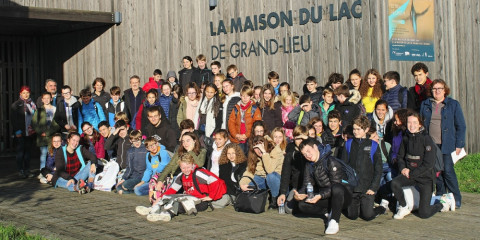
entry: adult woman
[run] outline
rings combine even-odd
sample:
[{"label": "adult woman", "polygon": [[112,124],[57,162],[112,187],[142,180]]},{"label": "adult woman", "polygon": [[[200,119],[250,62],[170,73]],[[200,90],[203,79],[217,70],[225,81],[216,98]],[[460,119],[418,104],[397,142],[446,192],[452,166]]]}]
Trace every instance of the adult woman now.
[{"label": "adult woman", "polygon": [[[281,108],[282,122],[284,127],[285,133],[288,139],[291,140],[293,139],[293,134],[292,136],[293,128],[295,126],[285,126],[285,123],[287,123],[289,119],[288,118],[288,114],[297,106],[297,102],[296,99],[293,94],[290,90],[285,91],[287,92],[282,93],[280,97],[280,101],[282,105]],[[294,125],[294,122],[293,124],[290,125]]]},{"label": "adult woman", "polygon": [[[260,188],[263,189],[269,188],[271,192],[272,199],[271,199],[269,208],[277,208],[277,198],[279,194],[280,180],[280,174],[281,174],[284,157],[284,153],[279,144],[276,147],[273,142],[267,141],[264,137],[258,136],[254,138],[254,145],[250,147],[248,155],[248,166],[243,176],[251,177]],[[249,178],[242,178],[240,181],[240,186],[243,191],[247,191],[250,187],[254,185]]]},{"label": "adult woman", "polygon": [[193,66],[193,61],[191,57],[190,56],[186,56],[182,58],[182,63],[184,68],[178,72],[179,76],[179,82],[183,89],[187,88],[187,84],[191,83],[192,75],[195,69]]},{"label": "adult woman", "polygon": [[212,133],[216,130],[221,128],[222,122],[222,112],[220,111],[221,103],[218,94],[217,87],[212,83],[207,83],[204,90],[204,95],[200,102],[198,109],[195,113],[194,118],[195,129],[198,130],[202,134],[207,137],[211,137]]},{"label": "adult woman", "polygon": [[189,119],[195,122],[194,119],[195,114],[198,109],[199,103],[201,96],[200,90],[197,85],[193,82],[191,82],[186,85],[185,92],[186,97],[182,97],[180,100],[180,105],[178,111],[177,120],[178,126],[185,119]]},{"label": "adult woman", "polygon": [[373,120],[376,126],[376,131],[378,136],[380,140],[384,139],[386,135],[390,132],[391,132],[391,126],[390,122],[394,117],[393,110],[388,104],[385,100],[381,99],[377,101],[375,105],[375,109],[373,113]]},{"label": "adult woman", "polygon": [[262,120],[269,123],[267,126],[267,133],[269,133],[276,127],[282,127],[283,125],[282,118],[281,103],[275,103],[274,99],[275,91],[271,84],[265,84],[262,88],[261,94],[261,98],[259,106],[259,110],[261,110],[261,116]]},{"label": "adult woman", "polygon": [[403,190],[404,186],[415,186],[418,190],[420,196],[418,210],[420,218],[429,218],[441,210],[448,210],[451,204],[446,202],[430,205],[431,198],[433,190],[434,168],[436,153],[436,148],[432,139],[426,132],[419,113],[412,112],[408,114],[407,126],[408,130],[406,137],[403,139],[398,158],[398,164],[401,174],[396,177],[392,180],[391,187],[395,197],[399,202],[399,206],[397,212],[394,216],[395,219],[402,219],[411,212],[406,203]]},{"label": "adult woman", "polygon": [[[43,106],[38,109],[34,114],[32,120],[32,126],[37,134],[36,144],[40,149],[41,154],[40,157],[40,169],[44,168],[47,156],[48,144],[50,139],[53,134],[60,130],[60,128],[57,123],[53,120],[56,108],[57,107],[52,106],[51,103],[52,97],[50,93],[46,92],[42,94],[42,100]],[[39,179],[41,176],[39,174]]]},{"label": "adult woman", "polygon": [[50,142],[49,144],[47,153],[45,167],[40,170],[41,175],[40,182],[42,183],[46,183],[51,182],[53,175],[55,171],[55,160],[56,154],[62,145],[62,136],[60,133],[56,133],[50,138]]},{"label": "adult woman", "polygon": [[445,185],[454,196],[456,201],[456,208],[461,207],[461,203],[462,197],[459,188],[453,162],[450,154],[454,152],[458,155],[465,144],[466,125],[461,107],[459,102],[449,97],[450,89],[444,80],[440,79],[436,79],[431,83],[430,88],[433,98],[428,99],[421,103],[420,114],[425,118],[425,127],[429,134],[442,151],[444,162],[444,170],[438,177],[436,183],[436,194],[439,195],[445,193]]},{"label": "adult woman", "polygon": [[82,123],[81,128],[83,132],[81,135],[80,145],[82,145],[82,146],[93,154],[94,154],[99,158],[105,158],[105,148],[104,150],[105,141],[104,137],[100,135],[100,133],[96,130],[93,127],[89,122],[86,122]]},{"label": "adult woman", "polygon": [[360,71],[357,69],[353,69],[349,74],[349,78],[346,83],[349,87],[352,91],[352,89],[359,90],[362,82],[362,77]]},{"label": "adult woman", "polygon": [[362,103],[365,107],[366,112],[368,117],[370,118],[372,117],[376,101],[382,97],[383,93],[382,87],[383,85],[383,81],[380,74],[379,74],[378,70],[374,69],[369,69],[366,73],[362,83],[359,89],[362,99]]},{"label": "adult woman", "polygon": [[106,83],[104,79],[99,77],[96,77],[92,84],[93,90],[92,98],[93,98],[95,102],[99,103],[104,111],[105,115],[106,117],[107,115],[105,109],[106,104],[110,101],[111,98],[109,93],[105,92],[104,90]]},{"label": "adult woman", "polygon": [[33,142],[32,135],[35,133],[31,125],[33,116],[36,110],[36,106],[30,97],[31,92],[29,86],[22,86],[19,93],[20,95],[19,100],[15,101],[11,107],[11,113],[12,125],[15,138],[16,146],[16,158],[17,168],[19,172],[19,177],[33,177],[33,174],[29,172],[30,162],[30,154]]},{"label": "adult woman", "polygon": [[[68,189],[70,191],[76,191],[80,193],[89,192],[93,187],[93,181],[95,176],[97,160],[96,156],[82,146],[79,145],[80,139],[80,135],[75,132],[70,132],[67,137],[67,145],[61,148],[61,151],[56,154],[55,159],[55,164],[56,170],[52,178],[52,185],[56,187],[60,187]],[[84,181],[88,179],[88,183],[86,185]]]}]

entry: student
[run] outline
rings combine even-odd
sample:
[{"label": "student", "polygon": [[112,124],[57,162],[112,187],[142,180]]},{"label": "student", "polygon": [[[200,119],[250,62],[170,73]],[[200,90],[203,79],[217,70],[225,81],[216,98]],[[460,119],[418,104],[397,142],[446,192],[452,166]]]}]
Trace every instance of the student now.
[{"label": "student", "polygon": [[[54,115],[57,108],[51,105],[52,99],[51,94],[47,92],[42,94],[42,101],[43,105],[34,112],[32,119],[32,126],[35,131],[37,135],[36,140],[36,144],[40,149],[40,169],[44,168],[46,162],[48,147],[49,140],[53,134],[60,130],[60,128],[54,120]],[[40,179],[41,175],[38,176]]]},{"label": "student", "polygon": [[287,92],[282,92],[281,96],[280,97],[280,103],[282,104],[281,109],[281,114],[282,118],[283,128],[288,139],[291,141],[293,140],[293,129],[296,124],[292,122],[288,123],[286,122],[289,122],[288,114],[297,106],[297,100],[294,96],[292,92],[290,92],[290,90],[285,91]]},{"label": "student", "polygon": [[386,91],[383,95],[381,99],[385,100],[391,108],[395,111],[401,108],[407,108],[408,90],[399,84],[400,80],[400,74],[395,71],[390,71],[385,73],[383,77],[385,85]]},{"label": "student", "polygon": [[382,177],[382,159],[380,150],[377,143],[367,138],[367,134],[370,126],[370,122],[366,116],[359,116],[353,120],[353,130],[354,138],[348,140],[342,154],[342,160],[356,171],[359,181],[358,185],[353,189],[352,202],[347,211],[347,217],[353,220],[357,219],[359,217],[367,221],[373,220],[378,215],[385,213],[386,209],[381,206],[374,208],[375,195],[378,191],[381,175]]},{"label": "student", "polygon": [[391,120],[394,119],[394,115],[393,110],[388,104],[385,100],[381,99],[376,102],[375,106],[375,110],[373,113],[373,119],[372,123],[374,123],[376,128],[378,137],[381,139],[390,139],[389,134],[391,131],[391,127],[392,125]]},{"label": "student", "polygon": [[360,71],[357,69],[353,69],[349,74],[349,78],[346,83],[348,85],[350,90],[355,90],[360,91],[360,87],[362,83],[362,77]]},{"label": "student", "polygon": [[404,109],[398,109],[394,114],[394,121],[392,127],[392,131],[391,131],[393,135],[390,143],[391,143],[392,147],[391,156],[393,168],[392,171],[392,177],[394,177],[399,173],[397,164],[398,162],[398,156],[403,139],[407,132],[407,119],[409,111],[410,110]]},{"label": "student", "polygon": [[[256,136],[253,141],[254,145],[250,147],[248,155],[248,165],[247,169],[242,176],[247,176],[253,179],[260,189],[270,189],[271,197],[269,207],[274,209],[278,207],[277,202],[277,198],[279,194],[279,191],[282,168],[284,157],[284,152],[279,145],[277,145],[261,136]],[[244,177],[240,181],[240,187],[242,191],[248,191],[254,185],[249,178]]]},{"label": "student", "polygon": [[223,129],[218,129],[213,133],[213,137],[214,141],[211,152],[206,155],[210,157],[208,157],[207,160],[207,169],[216,175],[219,176],[219,159],[225,146],[230,143],[227,130]]},{"label": "student", "polygon": [[130,119],[129,125],[133,123],[131,122],[135,121],[134,117],[135,113],[137,113],[146,95],[144,91],[139,87],[140,83],[140,77],[136,75],[133,75],[130,79],[130,88],[124,91],[123,98],[123,99],[125,103],[125,111],[127,114],[128,119]]},{"label": "student", "polygon": [[127,123],[127,121],[123,120],[118,120],[115,124],[115,129],[112,135],[106,139],[104,146],[105,150],[110,151],[114,151],[115,153],[116,161],[119,165],[120,169],[125,169],[128,163],[127,158],[127,154],[128,150],[131,146],[131,142],[128,138],[130,131],[131,131]]},{"label": "student", "polygon": [[268,121],[267,130],[269,134],[274,128],[283,126],[282,119],[281,107],[281,103],[276,103],[274,99],[274,87],[270,84],[265,84],[262,88],[260,104],[258,106],[261,113],[261,119],[267,123]]},{"label": "student", "polygon": [[344,77],[342,74],[338,73],[331,73],[328,78],[328,81],[326,85],[325,84],[325,88],[329,88],[333,90],[335,90],[340,87],[340,86],[344,84]]},{"label": "student", "polygon": [[216,86],[212,83],[207,83],[204,91],[204,95],[201,99],[198,107],[193,119],[195,124],[195,129],[199,131],[201,135],[205,136],[210,138],[215,130],[220,129],[222,122],[221,123],[222,117],[221,104]]},{"label": "student", "polygon": [[260,120],[253,122],[253,124],[251,130],[250,135],[247,142],[247,155],[248,153],[248,147],[254,145],[254,138],[257,136],[262,136],[262,137],[267,135],[266,125],[264,121]]},{"label": "student", "polygon": [[[81,194],[88,192],[93,188],[93,183],[95,176],[97,160],[96,156],[82,146],[79,145],[80,139],[80,135],[76,132],[71,132],[67,137],[67,145],[61,148],[60,152],[57,153],[55,157],[55,172],[52,178],[52,185],[56,187],[66,188],[70,191],[75,191]],[[86,179],[88,183],[84,183]]]},{"label": "student", "polygon": [[[126,169],[123,175],[121,180],[116,184],[116,189],[118,194],[126,194],[134,192],[134,188],[137,184],[141,182],[146,168],[146,160],[147,150],[142,143],[142,133],[137,130],[133,130],[129,135],[129,140],[131,147],[127,149]],[[162,163],[166,162],[165,159]]]},{"label": "student", "polygon": [[239,144],[242,149],[246,152],[247,150],[247,139],[250,135],[251,130],[252,126],[255,121],[261,120],[261,112],[256,105],[251,99],[253,92],[252,88],[246,86],[241,89],[241,99],[235,106],[235,110],[231,112],[230,116],[228,120],[228,129],[230,137],[230,141]]},{"label": "student", "polygon": [[310,96],[310,98],[314,105],[317,105],[323,100],[322,97],[323,88],[322,87],[318,87],[317,79],[313,76],[310,76],[306,78],[306,87],[308,91],[308,96]]},{"label": "student", "polygon": [[380,205],[384,207],[387,210],[389,210],[389,202],[393,200],[392,197],[391,184],[392,178],[393,180],[392,173],[392,166],[390,158],[391,148],[391,144],[382,139],[379,138],[375,126],[375,124],[371,124],[367,137],[369,134],[369,139],[376,142],[380,151],[382,159],[382,175],[380,179],[380,184],[375,199],[377,200],[381,200]]},{"label": "student", "polygon": [[143,85],[142,89],[144,92],[148,92],[152,89],[154,89],[158,91],[159,94],[161,92],[159,91],[162,87],[163,83],[163,79],[161,79],[162,75],[162,71],[159,69],[155,69],[152,77],[149,77],[149,81]]},{"label": "student", "polygon": [[322,121],[319,117],[315,117],[310,120],[311,121],[307,124],[312,126],[314,130],[314,138],[315,138],[321,143],[325,145],[328,144],[333,147],[335,140],[331,132],[329,131],[325,131],[325,127]]},{"label": "student", "polygon": [[56,168],[55,167],[55,160],[56,154],[62,145],[62,137],[60,133],[54,133],[50,139],[50,141],[46,157],[46,162],[45,167],[43,167],[40,171],[41,176],[39,180],[40,180],[40,183],[44,183],[44,184],[48,183],[52,181],[52,178]]},{"label": "student", "polygon": [[147,113],[148,109],[152,107],[157,107],[160,109],[163,121],[168,121],[165,113],[163,109],[160,105],[160,103],[158,99],[158,93],[156,89],[151,89],[147,92],[145,101],[141,104],[138,111],[135,115],[135,125],[132,127],[137,130],[141,130],[142,132],[146,132],[146,127],[148,122],[148,118]]},{"label": "student", "polygon": [[261,96],[262,86],[255,86],[254,89],[254,93],[253,100],[256,102],[254,103],[260,104],[261,98]]},{"label": "student", "polygon": [[[100,135],[104,138],[104,142],[106,142],[111,135],[112,137],[112,129],[108,123],[107,121],[103,121],[99,123],[98,127],[99,131],[98,131]],[[104,147],[106,151],[105,158],[107,160],[109,160],[116,157],[116,152],[113,150],[107,150],[104,143]]]},{"label": "student", "polygon": [[279,74],[277,72],[273,71],[272,71],[267,74],[268,81],[274,89],[275,93],[275,97],[276,96],[280,95],[279,87],[280,89],[279,80]]},{"label": "student", "polygon": [[275,146],[279,146],[281,150],[285,153],[286,148],[287,144],[286,136],[284,131],[283,128],[279,127],[277,127],[272,130],[270,134],[270,139],[272,139]]},{"label": "student", "polygon": [[[222,99],[223,107],[222,129],[227,129],[228,125],[228,121],[229,120],[226,118],[230,116],[232,111],[235,107],[237,103],[241,100],[240,96],[240,92],[236,92],[235,90],[236,90],[235,86],[232,80],[230,79],[225,79],[222,83],[222,87],[224,95]],[[241,88],[240,88],[237,90],[241,90]]]},{"label": "student", "polygon": [[236,65],[230,65],[227,67],[227,71],[229,78],[230,79],[231,79],[235,87],[235,89],[242,89],[242,87],[245,81],[247,80],[241,72],[239,73],[238,69]]},{"label": "student", "polygon": [[104,90],[106,82],[103,78],[99,77],[95,78],[92,84],[92,87],[94,91],[92,93],[92,97],[95,102],[99,103],[103,110],[105,117],[107,114],[105,106],[108,103],[110,99],[110,95],[106,92]]},{"label": "student", "polygon": [[411,212],[406,203],[403,188],[407,186],[414,186],[418,189],[420,199],[418,209],[418,216],[421,218],[429,218],[441,210],[448,211],[455,204],[455,200],[443,196],[441,202],[430,205],[433,190],[434,168],[436,153],[436,148],[432,139],[425,131],[423,123],[419,114],[411,111],[408,115],[407,126],[408,130],[407,137],[403,139],[398,158],[398,163],[401,174],[396,177],[392,180],[391,186],[395,197],[399,201],[399,206],[393,219],[402,219]]},{"label": "student", "polygon": [[186,97],[182,97],[180,100],[179,110],[177,116],[177,120],[178,126],[184,119],[189,119],[195,122],[194,119],[195,114],[198,110],[201,96],[200,90],[197,85],[193,82],[186,84],[185,92],[184,93]]},{"label": "student", "polygon": [[120,112],[124,112],[125,110],[125,101],[124,103],[120,96],[121,94],[121,89],[117,86],[113,86],[110,90],[110,99],[105,105],[106,115],[110,126],[114,126],[115,125],[115,121],[114,119],[116,114]]},{"label": "student", "polygon": [[371,119],[374,111],[375,103],[382,97],[383,93],[383,81],[379,72],[375,69],[369,69],[366,73],[362,85],[359,90],[362,98],[362,103],[365,107],[366,112],[368,117]]},{"label": "student", "polygon": [[[333,157],[329,155],[330,148],[320,144],[314,139],[306,139],[300,144],[299,149],[307,161],[305,165],[305,175],[302,188],[298,190],[293,190],[294,194],[294,198],[298,201],[298,211],[305,213],[322,215],[330,209],[329,218],[325,234],[336,234],[339,230],[339,220],[341,215],[341,211],[345,209],[350,205],[352,197],[350,186],[342,181],[346,175],[342,169],[342,165]],[[308,183],[313,185],[314,198],[308,198],[306,190]]]},{"label": "student", "polygon": [[105,141],[103,136],[101,136],[99,132],[95,129],[93,127],[89,122],[83,122],[81,126],[81,128],[83,132],[81,135],[80,145],[81,145],[86,149],[97,156],[97,158],[104,159],[105,157],[104,141]]},{"label": "student", "polygon": [[291,91],[291,88],[289,83],[287,82],[283,82],[280,84],[279,91],[279,95],[281,95],[289,91]]},{"label": "student", "polygon": [[188,83],[189,84],[192,80],[192,76],[195,69],[193,66],[193,61],[191,57],[190,56],[186,56],[182,58],[183,68],[184,66],[184,68],[178,72],[179,78],[179,82],[183,89],[186,89]]},{"label": "student", "polygon": [[293,122],[297,125],[299,125],[306,126],[310,120],[311,119],[319,116],[319,110],[317,106],[318,105],[314,105],[309,95],[304,95],[300,97],[299,101],[299,105],[294,108],[288,115],[288,119]]},{"label": "student", "polygon": [[80,93],[81,100],[81,104],[78,110],[78,124],[79,124],[78,128],[80,135],[83,131],[82,127],[84,122],[87,122],[97,130],[98,130],[98,125],[101,121],[105,121],[106,119],[102,106],[98,103],[93,100],[91,91],[88,89],[83,89]]},{"label": "student", "polygon": [[212,70],[208,69],[207,65],[206,64],[207,61],[205,55],[201,54],[196,57],[196,60],[198,68],[196,68],[192,74],[192,81],[196,83],[198,87],[205,83],[213,83],[213,80],[214,76],[212,72]]},{"label": "student", "polygon": [[332,110],[328,115],[328,129],[326,129],[326,130],[330,136],[333,136],[334,140],[334,141],[333,145],[331,145],[333,156],[338,157],[339,157],[342,151],[343,143],[344,143],[343,134],[343,123],[341,119],[341,115],[339,111],[335,110]]},{"label": "student", "polygon": [[177,79],[175,71],[168,71],[167,75],[166,79],[167,77],[167,83],[169,83],[172,88],[176,85],[178,84],[178,79]]},{"label": "student", "polygon": [[209,65],[211,66],[211,70],[214,76],[218,74],[222,74],[221,69],[221,63],[218,61],[214,61]]},{"label": "student", "polygon": [[226,77],[224,74],[220,73],[214,75],[214,83],[217,88],[218,92],[218,95],[220,99],[222,99],[224,94],[222,88],[223,88],[222,84]]},{"label": "student", "polygon": [[54,119],[61,128],[61,132],[66,136],[70,130],[76,130],[78,125],[78,110],[80,106],[80,101],[79,103],[78,98],[72,95],[72,91],[70,86],[64,85],[61,90],[62,97],[59,101],[56,109]]},{"label": "student", "polygon": [[166,118],[170,120],[170,108],[172,104],[173,95],[172,92],[172,87],[170,84],[166,84],[162,86],[160,95],[158,99],[159,104],[162,108],[164,110],[165,116]]},{"label": "student", "polygon": [[353,119],[362,114],[361,109],[359,105],[360,98],[354,98],[351,94],[349,89],[347,85],[342,85],[335,89],[334,92],[339,103],[335,105],[335,110],[339,111],[341,115],[342,124],[345,126],[351,125]]},{"label": "student", "polygon": [[[180,166],[181,172],[176,178],[169,189],[154,203],[152,208],[137,207],[136,211],[140,214],[147,215],[147,220],[152,221],[170,221],[173,216],[182,213],[205,211],[208,207],[210,201],[214,201],[220,199],[226,192],[225,182],[207,170],[198,167],[194,162],[194,158],[188,154],[184,154],[179,157],[177,164]],[[186,195],[194,197],[189,203],[194,204],[195,210],[183,207],[191,204],[178,204],[178,211],[168,211],[165,206],[166,204],[161,207],[159,206],[160,202],[164,198],[177,193],[183,186],[185,196]]]},{"label": "student", "polygon": [[328,125],[328,114],[335,108],[334,97],[334,92],[331,88],[327,88],[323,90],[323,99],[319,104],[319,115],[325,125]]},{"label": "student", "polygon": [[431,95],[430,91],[429,91],[432,81],[429,77],[429,71],[427,66],[423,62],[418,62],[411,67],[411,72],[414,77],[416,84],[412,87],[410,87],[409,92],[411,96],[413,96],[414,103],[410,105],[410,102],[407,102],[407,107],[412,109],[418,112],[423,101],[428,99]]},{"label": "student", "polygon": [[144,160],[146,164],[145,170],[141,179],[133,188],[134,192],[137,196],[143,196],[148,194],[149,190],[149,181],[155,174],[159,173],[163,173],[165,168],[169,164],[171,159],[169,154],[167,152],[165,146],[161,145],[154,137],[148,137],[145,141],[145,147],[147,151],[146,156]]},{"label": "student", "polygon": [[147,117],[149,121],[146,127],[146,132],[142,133],[149,137],[155,137],[159,143],[165,147],[168,152],[173,153],[177,144],[177,139],[178,133],[173,129],[168,121],[162,120],[161,108],[158,106],[152,106],[147,111]]},{"label": "student", "polygon": [[175,132],[178,133],[179,131],[179,126],[177,121],[179,106],[180,108],[180,99],[184,96],[182,87],[178,84],[172,87],[172,99],[171,104],[169,108],[169,116],[168,118],[171,125]]}]

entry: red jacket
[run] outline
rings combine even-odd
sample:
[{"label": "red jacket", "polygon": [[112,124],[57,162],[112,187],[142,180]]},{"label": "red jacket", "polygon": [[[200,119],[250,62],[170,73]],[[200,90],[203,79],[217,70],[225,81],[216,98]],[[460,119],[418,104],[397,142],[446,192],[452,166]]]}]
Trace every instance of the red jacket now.
[{"label": "red jacket", "polygon": [[179,174],[176,179],[171,186],[163,195],[167,195],[176,194],[179,189],[183,186],[184,193],[199,198],[203,198],[209,196],[213,200],[217,200],[221,198],[226,192],[226,185],[224,181],[206,169],[202,168],[197,169],[198,165],[195,165],[194,172],[196,169],[196,180],[198,184],[200,191],[207,194],[200,193],[196,188],[192,180],[193,176],[193,172],[188,177],[182,173]]},{"label": "red jacket", "polygon": [[151,89],[157,89],[161,88],[161,84],[159,87],[159,84],[155,81],[153,77],[150,77],[149,80],[149,82],[145,83],[145,84],[142,88],[142,90],[146,92],[146,93]]}]

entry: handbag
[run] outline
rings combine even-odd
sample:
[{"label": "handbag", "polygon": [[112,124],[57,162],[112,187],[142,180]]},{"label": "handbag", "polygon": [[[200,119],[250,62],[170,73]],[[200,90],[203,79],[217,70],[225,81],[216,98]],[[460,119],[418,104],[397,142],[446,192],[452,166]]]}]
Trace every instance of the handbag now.
[{"label": "handbag", "polygon": [[248,176],[242,176],[249,178],[254,184],[254,189],[247,191],[242,191],[238,193],[234,202],[234,207],[235,211],[239,212],[256,213],[261,213],[265,211],[266,202],[268,195],[268,189],[259,189],[258,186],[252,178]]}]

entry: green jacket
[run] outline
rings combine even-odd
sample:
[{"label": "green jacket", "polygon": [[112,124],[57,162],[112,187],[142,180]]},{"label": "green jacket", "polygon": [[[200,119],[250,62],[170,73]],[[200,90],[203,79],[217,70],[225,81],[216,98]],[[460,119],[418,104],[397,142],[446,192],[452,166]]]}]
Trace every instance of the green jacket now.
[{"label": "green jacket", "polygon": [[[41,106],[34,114],[32,120],[32,126],[36,133],[37,134],[36,143],[38,147],[44,146],[48,146],[49,142],[49,140],[53,134],[54,134],[60,131],[60,126],[52,119],[50,126],[47,125],[46,112],[45,108]],[[46,136],[41,136],[42,132],[46,134]]]}]

